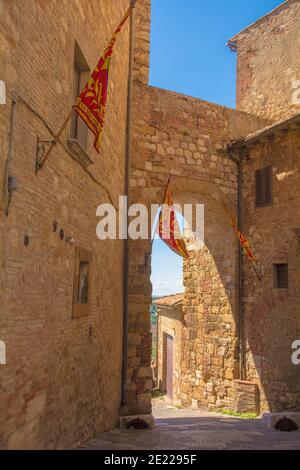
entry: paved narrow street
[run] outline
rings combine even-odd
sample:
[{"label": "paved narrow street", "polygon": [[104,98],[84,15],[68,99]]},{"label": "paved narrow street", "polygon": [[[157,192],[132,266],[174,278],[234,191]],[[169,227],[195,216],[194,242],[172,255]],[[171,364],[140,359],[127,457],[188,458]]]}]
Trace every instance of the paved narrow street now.
[{"label": "paved narrow street", "polygon": [[188,410],[181,410],[168,406],[163,407],[154,407],[153,412],[156,419],[156,427],[151,430],[116,430],[101,434],[85,444],[82,448],[86,450],[204,450],[229,450],[233,449],[250,450],[260,449],[265,450],[293,450],[300,449],[300,432],[284,433],[270,429],[260,420],[248,420],[224,416],[219,414]]}]

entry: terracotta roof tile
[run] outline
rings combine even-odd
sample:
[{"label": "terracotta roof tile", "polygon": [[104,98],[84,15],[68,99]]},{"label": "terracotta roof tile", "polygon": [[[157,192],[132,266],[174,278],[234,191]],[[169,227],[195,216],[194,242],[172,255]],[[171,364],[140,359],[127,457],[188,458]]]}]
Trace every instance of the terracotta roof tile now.
[{"label": "terracotta roof tile", "polygon": [[184,294],[176,294],[174,295],[166,296],[155,300],[153,303],[159,306],[172,306],[177,303],[182,301],[184,296]]}]

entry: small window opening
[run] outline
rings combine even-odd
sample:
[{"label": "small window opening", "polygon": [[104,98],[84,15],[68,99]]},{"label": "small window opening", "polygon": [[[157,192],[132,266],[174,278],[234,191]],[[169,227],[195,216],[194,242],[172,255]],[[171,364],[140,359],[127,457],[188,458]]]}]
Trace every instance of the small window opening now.
[{"label": "small window opening", "polygon": [[275,264],[274,267],[274,288],[277,289],[287,289],[288,287],[288,265],[286,264]]},{"label": "small window opening", "polygon": [[272,175],[273,171],[271,166],[260,169],[255,172],[256,199],[256,208],[263,207],[269,205],[273,203]]}]

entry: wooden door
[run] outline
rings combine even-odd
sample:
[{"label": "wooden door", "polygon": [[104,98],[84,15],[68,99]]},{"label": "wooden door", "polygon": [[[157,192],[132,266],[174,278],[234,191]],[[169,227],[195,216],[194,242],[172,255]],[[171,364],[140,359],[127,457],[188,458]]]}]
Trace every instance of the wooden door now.
[{"label": "wooden door", "polygon": [[165,359],[166,383],[166,389],[168,398],[172,400],[173,398],[173,345],[173,337],[169,335],[166,335],[166,347],[165,352],[166,350]]}]

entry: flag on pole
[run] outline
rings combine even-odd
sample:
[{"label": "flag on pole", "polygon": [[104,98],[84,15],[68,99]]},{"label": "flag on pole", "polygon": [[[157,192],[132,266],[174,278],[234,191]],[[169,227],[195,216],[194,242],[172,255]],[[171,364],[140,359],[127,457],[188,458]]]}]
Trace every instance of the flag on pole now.
[{"label": "flag on pole", "polygon": [[245,236],[242,234],[235,222],[233,218],[231,218],[231,223],[238,238],[242,247],[243,248],[248,259],[253,262],[256,262],[257,260],[252,251],[249,243]]},{"label": "flag on pole", "polygon": [[123,19],[114,33],[109,43],[92,74],[90,79],[77,99],[76,104],[74,109],[83,120],[96,137],[94,145],[95,149],[99,153],[100,147],[102,142],[102,138],[105,118],[107,99],[109,72],[109,67],[113,52],[114,46],[118,36],[131,13],[135,3],[133,0]]},{"label": "flag on pole", "polygon": [[251,263],[254,270],[260,282],[262,281],[261,270],[258,264],[256,256],[254,255],[250,246],[250,244],[247,239],[240,230],[237,225],[233,217],[230,214],[224,202],[224,206],[227,213],[231,222],[231,224],[238,239],[248,259]]},{"label": "flag on pole", "polygon": [[169,182],[168,182],[164,197],[163,206],[161,209],[159,217],[158,230],[159,236],[170,249],[180,256],[184,258],[188,258],[189,256],[186,246],[181,234],[178,222],[173,205],[173,200]]}]

